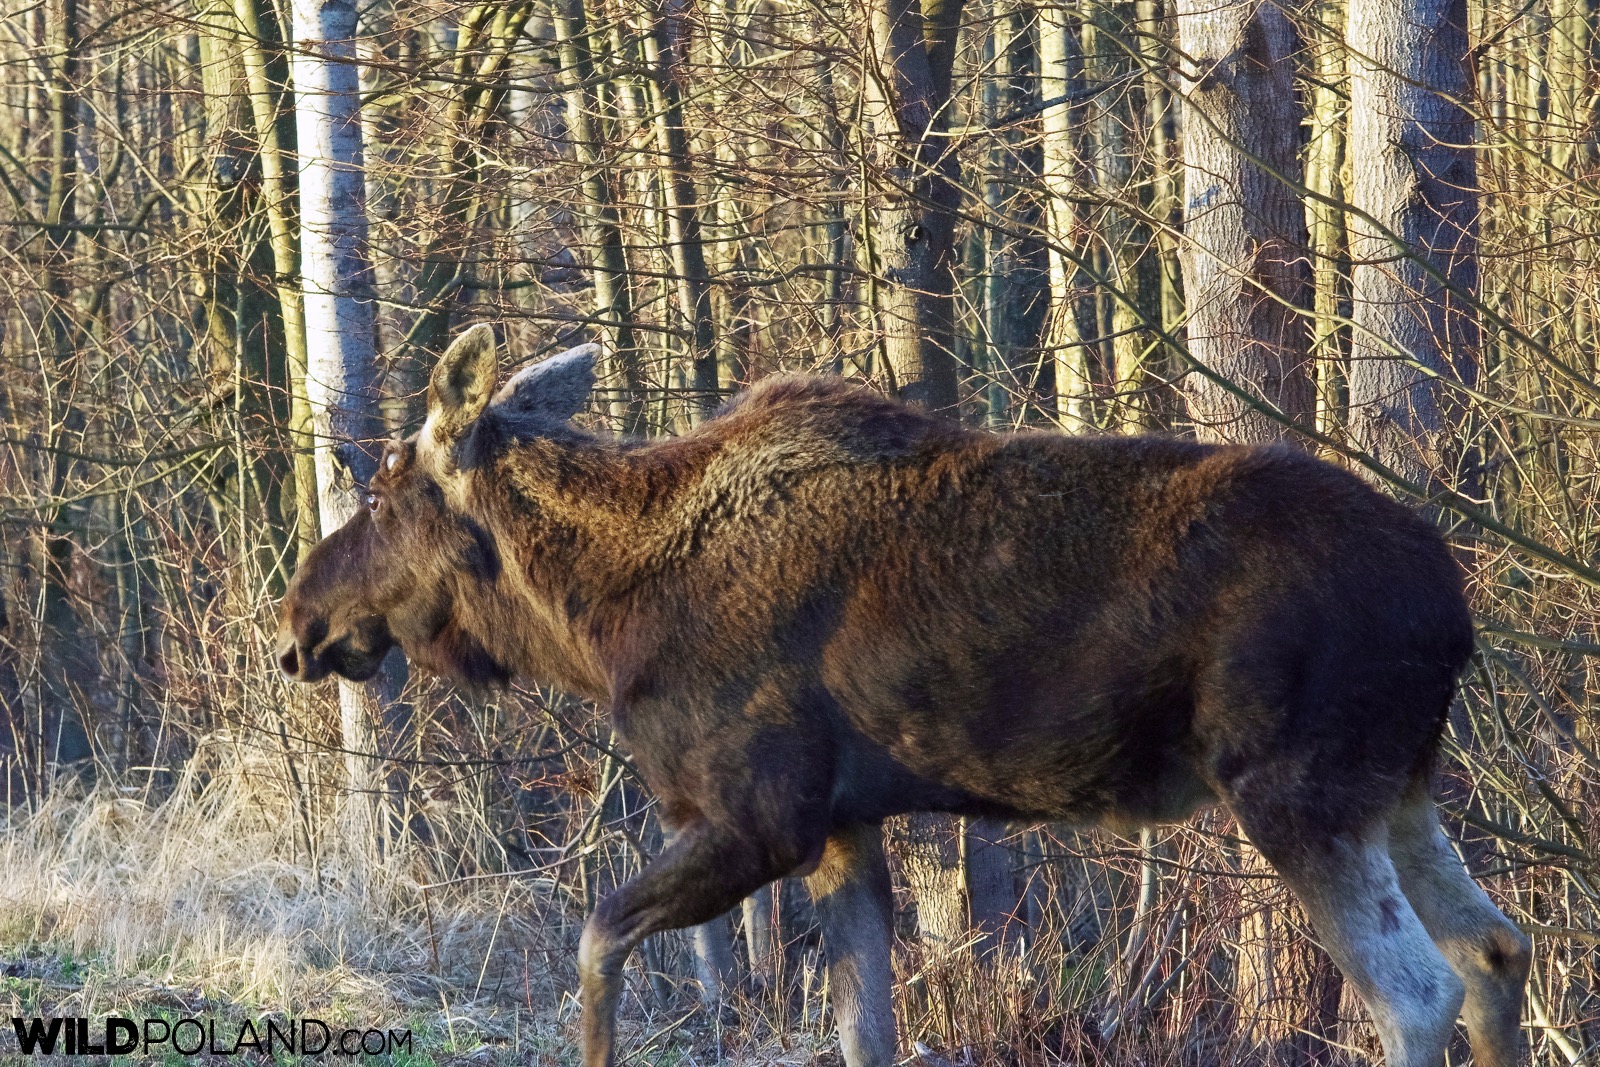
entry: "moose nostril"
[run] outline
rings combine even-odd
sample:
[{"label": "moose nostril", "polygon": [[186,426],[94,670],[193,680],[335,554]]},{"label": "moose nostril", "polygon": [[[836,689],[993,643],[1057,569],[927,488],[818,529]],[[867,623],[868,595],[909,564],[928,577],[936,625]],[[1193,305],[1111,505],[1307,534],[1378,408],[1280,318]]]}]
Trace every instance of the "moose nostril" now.
[{"label": "moose nostril", "polygon": [[299,672],[299,665],[297,649],[295,645],[291,643],[281,653],[278,659],[280,667],[284,674],[290,678],[296,678]]}]

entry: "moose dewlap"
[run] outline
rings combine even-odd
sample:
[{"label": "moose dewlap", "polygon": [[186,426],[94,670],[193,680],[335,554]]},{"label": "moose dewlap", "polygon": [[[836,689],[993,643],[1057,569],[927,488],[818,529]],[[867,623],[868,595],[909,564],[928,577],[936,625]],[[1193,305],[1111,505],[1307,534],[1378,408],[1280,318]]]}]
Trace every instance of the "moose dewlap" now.
[{"label": "moose dewlap", "polygon": [[600,903],[580,943],[586,1067],[610,1065],[622,961],[646,935],[711,920],[772,879],[805,874],[821,915],[844,1056],[850,1067],[885,1067],[896,1059],[889,972],[890,900],[878,824],[913,809],[1134,825],[1182,819],[1198,806],[1222,803],[1301,899],[1327,949],[1369,1006],[1392,1067],[1436,1066],[1461,1011],[1480,1067],[1515,1064],[1529,945],[1465,873],[1436,822],[1428,781],[1445,713],[1473,640],[1457,567],[1432,526],[1343,471],[1287,448],[1209,446],[1165,439],[976,433],[833,379],[779,376],[762,382],[683,438],[644,443],[597,438],[569,424],[593,386],[593,349],[573,350],[522,371],[497,393],[493,333],[479,326],[456,341],[432,375],[425,428],[384,455],[362,511],[308,554],[281,607],[280,664],[292,678],[369,677],[396,643],[419,666],[480,687],[522,677],[599,700],[626,741],[674,837],[647,869]]}]

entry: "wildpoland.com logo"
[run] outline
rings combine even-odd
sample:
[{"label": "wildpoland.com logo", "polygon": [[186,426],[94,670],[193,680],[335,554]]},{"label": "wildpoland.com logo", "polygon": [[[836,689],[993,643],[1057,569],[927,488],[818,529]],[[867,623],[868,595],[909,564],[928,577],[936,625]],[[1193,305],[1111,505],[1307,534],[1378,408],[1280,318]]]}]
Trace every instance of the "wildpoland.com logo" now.
[{"label": "wildpoland.com logo", "polygon": [[350,1058],[412,1052],[411,1030],[336,1027],[316,1018],[250,1021],[233,1024],[187,1017],[174,1021],[159,1018],[138,1020],[112,1016],[97,1025],[88,1017],[12,1018],[22,1055],[110,1056],[131,1054],[196,1056],[204,1053],[216,1056],[240,1055],[253,1052],[271,1057],[279,1053],[312,1057],[333,1056]]}]

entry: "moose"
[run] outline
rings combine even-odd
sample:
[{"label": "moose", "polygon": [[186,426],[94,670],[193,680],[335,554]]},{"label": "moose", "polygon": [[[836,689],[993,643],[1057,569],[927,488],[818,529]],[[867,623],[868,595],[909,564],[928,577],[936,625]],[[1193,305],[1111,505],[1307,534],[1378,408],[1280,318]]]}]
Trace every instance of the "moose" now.
[{"label": "moose", "polygon": [[658,802],[670,841],[640,874],[599,902],[578,946],[585,1067],[610,1067],[624,959],[649,934],[709,922],[772,880],[803,876],[817,904],[847,1067],[886,1067],[896,1061],[891,992],[891,898],[880,823],[912,810],[1133,827],[1180,820],[1220,803],[1301,901],[1327,951],[1367,1004],[1391,1067],[1439,1067],[1460,1013],[1479,1067],[1515,1065],[1530,943],[1471,879],[1439,826],[1430,786],[1444,721],[1474,638],[1458,565],[1431,524],[1346,471],[1288,447],[1210,445],[1173,438],[974,431],[832,377],[769,376],[683,436],[645,442],[598,436],[572,424],[595,383],[593,345],[524,368],[499,389],[493,330],[479,325],[456,339],[433,370],[422,429],[385,447],[358,513],[306,555],[282,603],[277,660],[290,679],[370,678],[394,645],[421,668],[477,688],[526,678],[595,700],[608,713]]}]

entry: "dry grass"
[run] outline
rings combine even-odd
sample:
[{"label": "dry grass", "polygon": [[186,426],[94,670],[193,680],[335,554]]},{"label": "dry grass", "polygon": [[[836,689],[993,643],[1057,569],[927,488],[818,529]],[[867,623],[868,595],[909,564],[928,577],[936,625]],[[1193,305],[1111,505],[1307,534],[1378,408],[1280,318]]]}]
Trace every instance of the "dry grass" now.
[{"label": "dry grass", "polygon": [[398,853],[379,865],[337,851],[321,856],[320,881],[295,856],[296,843],[280,804],[263,803],[260,782],[247,761],[189,773],[162,802],[107,787],[87,792],[59,789],[33,810],[14,809],[0,837],[0,946],[12,1014],[138,1014],[152,1007],[226,1016],[310,1015],[354,1024],[410,1027],[441,1063],[486,1047],[507,1048],[522,1062],[559,1062],[560,1033],[571,1007],[565,1001],[565,959],[575,938],[573,923],[538,881],[486,880],[424,894],[413,857]]},{"label": "dry grass", "polygon": [[[312,1016],[343,1024],[412,1029],[415,1055],[388,1058],[395,1063],[563,1064],[576,1062],[572,959],[581,911],[556,877],[524,874],[438,880],[435,857],[412,845],[377,861],[341,850],[336,805],[318,831],[317,875],[299,849],[274,766],[219,740],[203,745],[163,800],[109,786],[84,789],[61,784],[37,805],[14,807],[0,835],[0,989],[12,1015],[183,1016],[224,1020]],[[897,1003],[905,1045],[933,1067],[1030,1064],[1198,1064],[1288,1060],[1242,1046],[1202,963],[1184,983],[1177,960],[1209,959],[1212,946],[1176,942],[1129,958],[1126,899],[1138,852],[1076,860],[1084,897],[1095,916],[1051,914],[1040,930],[1014,941],[984,964],[966,956],[925,960],[909,938],[899,951]],[[741,990],[720,1013],[703,1010],[685,973],[682,945],[671,939],[658,954],[670,976],[651,984],[636,953],[624,1009],[624,1047],[639,1064],[836,1063],[825,972],[816,939],[801,914],[787,925],[793,937],[772,990]],[[1161,985],[1109,1040],[1099,1036],[1105,1008],[1134,974],[1148,969]],[[1165,925],[1171,908],[1237,909],[1238,896],[1173,883],[1150,929]],[[1201,839],[1186,834],[1158,846],[1179,862]],[[17,1047],[6,1033],[0,1056]]]}]

